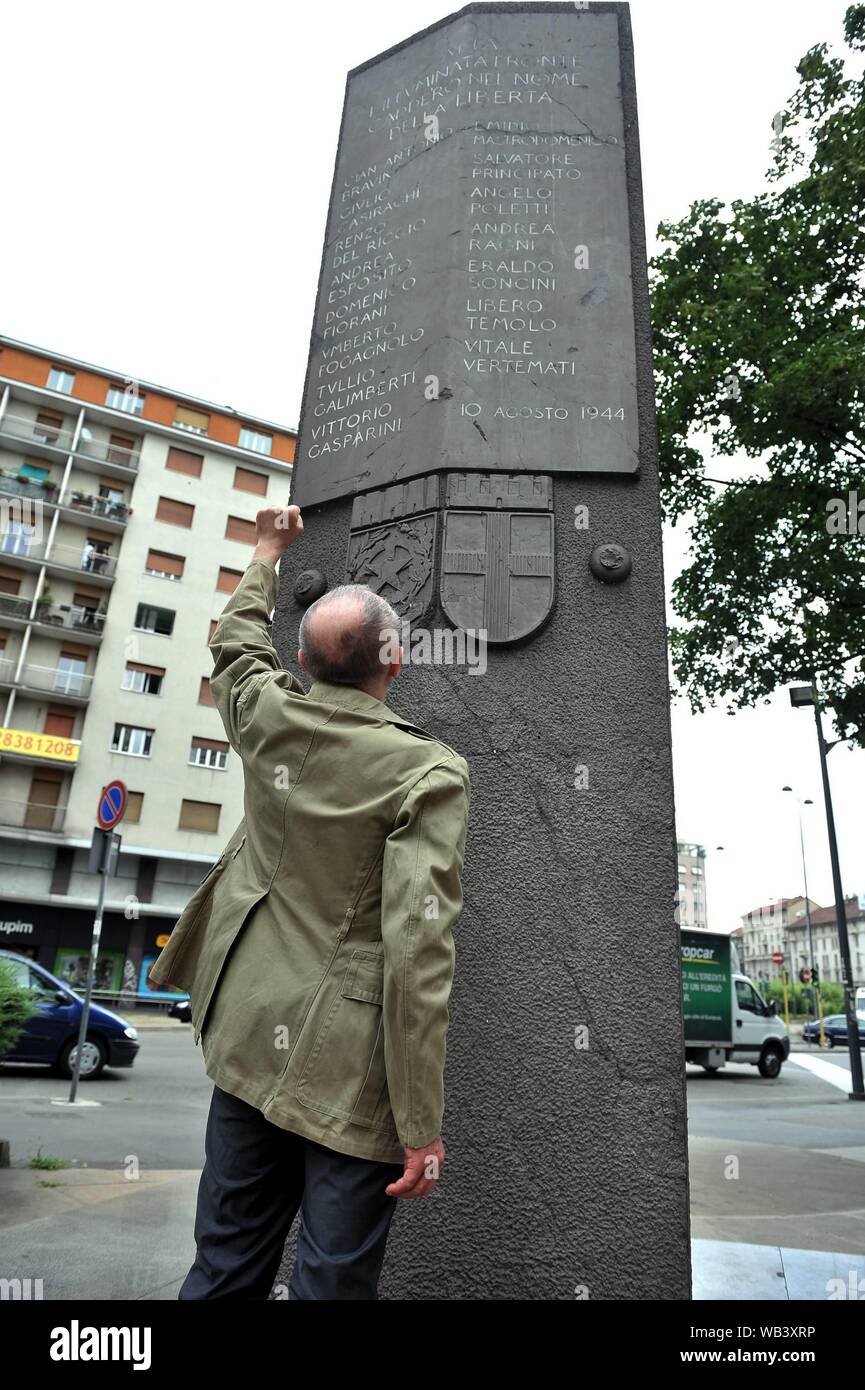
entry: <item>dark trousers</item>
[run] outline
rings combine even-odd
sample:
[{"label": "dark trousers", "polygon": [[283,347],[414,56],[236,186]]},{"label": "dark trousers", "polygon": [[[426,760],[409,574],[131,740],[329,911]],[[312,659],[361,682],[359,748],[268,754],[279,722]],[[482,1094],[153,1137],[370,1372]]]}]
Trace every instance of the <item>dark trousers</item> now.
[{"label": "dark trousers", "polygon": [[256,1108],[214,1086],[205,1136],[205,1163],[200,1182],[194,1231],[197,1255],[177,1297],[182,1300],[228,1298],[266,1300],[271,1292],[293,1218],[301,1210],[295,1262],[287,1290],[289,1299],[316,1300],[375,1299],[386,1243],[397,1199],[388,1196],[383,1189],[403,1173],[402,1165],[372,1161],[341,1154],[270,1123]]}]

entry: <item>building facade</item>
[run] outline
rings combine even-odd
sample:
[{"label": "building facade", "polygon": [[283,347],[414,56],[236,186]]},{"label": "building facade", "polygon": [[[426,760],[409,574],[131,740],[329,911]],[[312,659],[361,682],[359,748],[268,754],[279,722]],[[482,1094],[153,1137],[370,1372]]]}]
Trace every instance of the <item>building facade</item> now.
[{"label": "building facade", "polygon": [[[842,984],[842,976],[836,912],[834,905],[824,908],[811,906],[811,936],[813,941],[814,961],[818,968],[821,981]],[[865,984],[865,913],[858,897],[854,896],[845,900],[845,916],[850,947],[851,965],[855,985]],[[800,919],[791,926],[789,937],[794,959],[794,975],[798,975],[800,967],[811,964],[807,926],[807,921]]]},{"label": "building facade", "polygon": [[0,946],[25,952],[74,985],[85,971],[98,884],[86,866],[100,790],[111,778],[123,779],[129,790],[118,876],[108,882],[97,990],[149,994],[143,978],[188,898],[243,814],[242,770],[227,741],[209,689],[209,637],[252,552],[258,508],[287,501],[295,441],[294,431],[6,338],[0,338],[0,923]]},{"label": "building facade", "polygon": [[678,897],[677,902],[679,927],[686,929],[708,929],[705,864],[707,851],[703,846],[678,841]]},{"label": "building facade", "polygon": [[[840,966],[834,908],[823,908],[813,900],[801,896],[777,901],[751,910],[742,917],[742,934],[746,973],[762,981],[780,977],[785,967],[790,977],[796,979],[801,969],[811,964],[808,933],[808,918],[810,914],[815,960],[823,981],[840,982]],[[860,916],[855,897],[848,905],[848,926],[850,933],[853,970],[861,976],[865,946],[865,933],[852,921],[854,914]],[[783,954],[783,964],[775,963],[773,954]]]}]

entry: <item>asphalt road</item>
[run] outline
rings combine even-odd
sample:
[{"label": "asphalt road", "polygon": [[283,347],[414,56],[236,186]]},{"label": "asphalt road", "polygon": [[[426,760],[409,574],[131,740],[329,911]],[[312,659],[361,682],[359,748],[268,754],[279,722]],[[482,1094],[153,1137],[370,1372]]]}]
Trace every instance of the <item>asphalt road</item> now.
[{"label": "asphalt road", "polygon": [[206,1075],[200,1046],[194,1046],[191,1026],[173,1022],[139,1032],[141,1047],[132,1069],[106,1070],[100,1078],[79,1084],[78,1099],[100,1102],[97,1108],[69,1109],[51,1104],[53,1098],[68,1099],[69,1083],[35,1066],[0,1065],[0,1135],[11,1142],[11,1166],[24,1168],[40,1150],[44,1156],[63,1158],[70,1166],[110,1168],[123,1164],[129,1154],[137,1156],[142,1169],[200,1169],[203,1162],[204,1131],[212,1084]]},{"label": "asphalt road", "polygon": [[750,1066],[731,1065],[713,1075],[687,1068],[692,1237],[858,1254],[865,1254],[865,1102],[849,1102],[849,1057],[839,1049],[828,1052],[798,1045],[776,1081],[765,1080]]}]

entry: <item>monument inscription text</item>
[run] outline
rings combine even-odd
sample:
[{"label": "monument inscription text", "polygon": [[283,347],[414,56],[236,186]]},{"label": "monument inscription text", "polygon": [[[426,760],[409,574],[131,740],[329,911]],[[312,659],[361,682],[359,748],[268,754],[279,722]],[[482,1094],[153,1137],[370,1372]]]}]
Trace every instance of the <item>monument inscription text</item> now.
[{"label": "monument inscription text", "polygon": [[462,15],[349,75],[301,419],[293,500],[304,506],[444,470],[634,473],[639,465],[631,265],[616,18],[610,13],[547,14],[515,11]]}]

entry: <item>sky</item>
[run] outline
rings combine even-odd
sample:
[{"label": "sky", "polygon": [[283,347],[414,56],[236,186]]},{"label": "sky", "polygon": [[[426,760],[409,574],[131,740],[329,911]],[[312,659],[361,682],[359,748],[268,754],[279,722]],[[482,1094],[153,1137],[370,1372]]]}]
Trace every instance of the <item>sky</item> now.
[{"label": "sky", "polygon": [[[91,0],[8,7],[4,15],[4,207],[0,225],[0,333],[292,427],[297,424],[346,71],[452,11],[442,0],[322,0],[316,5],[247,0],[244,4],[153,0],[143,7]],[[748,198],[765,188],[772,120],[796,86],[795,63],[816,42],[840,48],[845,3],[804,0],[632,0],[632,13],[647,232],[652,255],[658,221],[679,218],[699,197]],[[814,722],[809,711],[792,711],[784,689],[767,704],[731,717],[720,709],[694,716],[681,701],[672,710],[678,838],[706,845],[709,926],[729,930],[745,910],[803,891],[796,797],[816,803],[804,809],[809,896],[826,905],[833,899]],[[845,892],[865,891],[863,792],[865,753],[838,746],[829,757]],[[667,585],[686,560],[688,537],[678,528],[664,534]]]}]

